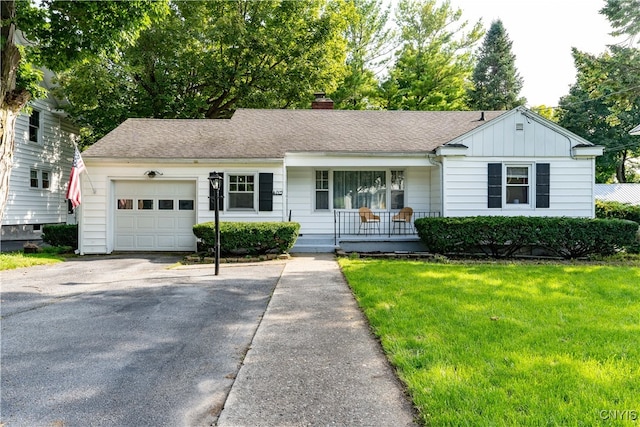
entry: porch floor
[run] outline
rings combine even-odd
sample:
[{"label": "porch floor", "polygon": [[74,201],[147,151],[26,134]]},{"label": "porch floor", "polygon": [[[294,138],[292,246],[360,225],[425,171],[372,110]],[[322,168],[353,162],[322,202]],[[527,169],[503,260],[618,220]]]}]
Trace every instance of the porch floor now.
[{"label": "porch floor", "polygon": [[336,238],[330,234],[304,234],[299,236],[290,253],[332,253],[339,249],[348,252],[423,252],[427,250],[426,248],[417,236],[411,235],[386,236],[384,235],[346,235]]}]

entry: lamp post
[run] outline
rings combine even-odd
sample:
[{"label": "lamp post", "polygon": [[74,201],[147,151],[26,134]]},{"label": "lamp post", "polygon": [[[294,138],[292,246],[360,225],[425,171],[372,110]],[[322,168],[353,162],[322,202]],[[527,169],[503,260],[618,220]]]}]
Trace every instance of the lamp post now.
[{"label": "lamp post", "polygon": [[219,200],[221,180],[223,178],[216,172],[211,172],[208,177],[211,186],[214,191],[214,200],[215,222],[215,275],[219,275],[220,247],[220,236],[219,213]]}]

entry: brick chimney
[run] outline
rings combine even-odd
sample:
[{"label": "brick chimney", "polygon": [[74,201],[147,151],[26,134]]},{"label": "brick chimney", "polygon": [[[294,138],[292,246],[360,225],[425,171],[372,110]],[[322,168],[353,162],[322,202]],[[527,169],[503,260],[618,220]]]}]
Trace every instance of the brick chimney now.
[{"label": "brick chimney", "polygon": [[314,93],[315,99],[312,103],[312,109],[333,109],[334,103],[331,99],[327,98],[325,92],[316,92],[318,93]]}]

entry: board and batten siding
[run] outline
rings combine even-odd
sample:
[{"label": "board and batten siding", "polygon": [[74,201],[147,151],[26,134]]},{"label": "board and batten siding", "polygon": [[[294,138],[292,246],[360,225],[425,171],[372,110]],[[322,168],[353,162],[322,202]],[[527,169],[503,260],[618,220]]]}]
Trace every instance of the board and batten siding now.
[{"label": "board and batten siding", "polygon": [[[282,195],[273,195],[272,211],[258,211],[257,193],[255,200],[256,211],[243,211],[229,210],[226,205],[220,210],[220,221],[283,221],[284,210],[283,171],[281,164],[266,163],[262,164],[221,164],[211,165],[200,163],[196,164],[138,163],[105,163],[89,158],[84,158],[91,180],[82,174],[82,194],[83,202],[80,207],[80,253],[85,254],[96,254],[111,253],[114,249],[115,182],[124,181],[150,181],[158,183],[176,181],[192,181],[196,189],[195,207],[196,211],[196,223],[214,221],[215,212],[209,209],[209,173],[215,171],[224,175],[225,194],[228,185],[227,178],[230,174],[255,174],[257,184],[259,173],[273,173],[273,194],[282,191]],[[150,170],[161,172],[154,178],[148,178],[144,173]]]},{"label": "board and batten siding", "polygon": [[[6,208],[3,220],[3,226],[22,226],[30,224],[43,224],[66,223],[68,208],[66,200],[66,191],[74,150],[73,139],[77,137],[79,131],[56,110],[53,101],[41,99],[31,102],[32,107],[40,113],[39,141],[35,142],[29,141],[29,115],[21,114],[16,120],[15,149],[10,181],[10,186]],[[39,188],[32,188],[30,184],[31,170],[38,171]],[[50,185],[48,189],[41,188],[43,170],[49,173]]]},{"label": "board and batten siding", "polygon": [[[513,111],[455,140],[455,145],[461,147],[456,155],[442,156],[444,182],[443,187],[443,216],[467,216],[486,215],[509,216],[552,216],[593,217],[595,213],[593,188],[595,180],[595,162],[593,157],[572,157],[572,147],[585,142],[569,132],[542,118],[529,116],[520,110]],[[531,206],[508,205],[504,203],[498,208],[488,208],[488,168],[490,163],[518,165],[529,165],[531,169],[530,196]],[[536,208],[536,164],[549,164],[550,173],[549,194],[549,208]],[[504,197],[504,175],[502,188]]]}]

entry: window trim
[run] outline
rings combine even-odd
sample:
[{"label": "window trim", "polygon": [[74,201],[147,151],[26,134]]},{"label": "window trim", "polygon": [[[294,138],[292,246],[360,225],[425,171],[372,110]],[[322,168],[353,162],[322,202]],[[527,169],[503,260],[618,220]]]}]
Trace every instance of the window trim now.
[{"label": "window trim", "polygon": [[[313,195],[314,195],[313,200],[314,211],[325,212],[330,211],[332,207],[332,188],[331,190],[332,182],[332,171],[329,169],[315,169],[313,175],[313,183],[314,188]],[[327,196],[327,208],[319,208],[317,205],[317,196],[319,192],[326,192]],[[326,178],[327,188],[316,188],[319,182],[326,182],[322,176],[318,182],[318,173],[322,173],[326,172],[327,176]]]},{"label": "window trim", "polygon": [[[227,211],[246,212],[258,212],[259,181],[257,172],[227,172],[226,175],[224,192],[227,196]],[[233,185],[232,178],[237,176],[251,177],[253,178],[252,203],[252,208],[240,208],[231,206],[232,200],[231,194],[248,194],[248,191],[243,192],[231,191],[231,186]]]},{"label": "window trim", "polygon": [[[535,207],[532,197],[534,197],[532,190],[535,186],[535,180],[533,174],[534,164],[526,162],[512,162],[506,163],[503,163],[503,180],[502,184],[503,190],[503,205],[505,209],[513,209],[518,210],[531,209]],[[508,184],[508,172],[509,168],[527,168],[527,185]],[[508,189],[510,186],[515,187],[527,187],[527,203],[508,203]]]},{"label": "window trim", "polygon": [[[42,140],[42,117],[41,110],[36,109],[32,109],[30,116],[29,114],[28,127],[28,133],[27,138],[29,142],[37,144],[41,144]],[[32,117],[37,113],[37,126],[32,123]],[[32,138],[32,129],[35,129],[36,135],[35,141]]]}]

